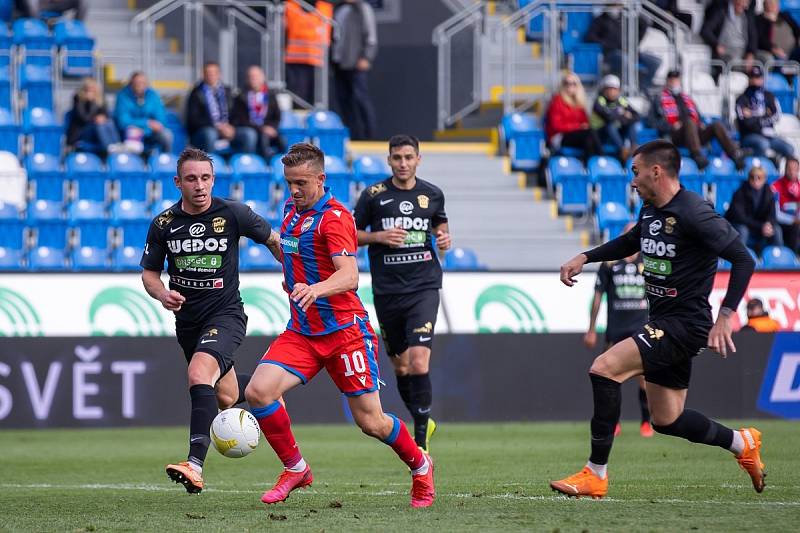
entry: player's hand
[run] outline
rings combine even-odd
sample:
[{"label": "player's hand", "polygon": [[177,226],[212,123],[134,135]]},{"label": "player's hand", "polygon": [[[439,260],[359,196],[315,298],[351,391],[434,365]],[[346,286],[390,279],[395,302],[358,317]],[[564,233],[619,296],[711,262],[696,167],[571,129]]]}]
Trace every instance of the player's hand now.
[{"label": "player's hand", "polygon": [[408,233],[403,229],[395,227],[381,232],[381,243],[390,247],[395,248],[402,246],[404,243]]},{"label": "player's hand", "polygon": [[560,267],[560,281],[570,288],[578,281],[573,277],[582,272],[582,269],[588,258],[583,254],[579,254]]},{"label": "player's hand", "polygon": [[731,336],[732,332],[732,316],[727,316],[720,314],[709,333],[708,342],[708,347],[717,352],[725,359],[728,354],[728,349],[732,353],[737,352]]},{"label": "player's hand", "polygon": [[296,283],[290,297],[304,312],[317,300],[318,296],[316,289],[313,285],[308,285],[301,283]]},{"label": "player's hand", "polygon": [[583,342],[586,347],[590,349],[594,349],[596,345],[597,335],[595,331],[587,331],[583,338]]},{"label": "player's hand", "polygon": [[437,248],[441,251],[448,251],[451,247],[451,238],[449,233],[443,230],[439,230],[436,235],[437,242]]},{"label": "player's hand", "polygon": [[181,309],[182,305],[185,301],[185,297],[178,292],[174,290],[165,290],[162,294],[159,300],[164,308],[170,311],[176,312]]}]

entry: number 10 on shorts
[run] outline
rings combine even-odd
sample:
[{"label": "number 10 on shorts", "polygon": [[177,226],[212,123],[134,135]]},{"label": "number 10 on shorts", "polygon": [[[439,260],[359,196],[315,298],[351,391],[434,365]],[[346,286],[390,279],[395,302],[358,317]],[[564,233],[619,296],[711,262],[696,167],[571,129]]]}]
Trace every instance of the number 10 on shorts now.
[{"label": "number 10 on shorts", "polygon": [[366,370],[366,366],[364,356],[361,351],[354,351],[351,356],[347,354],[341,354],[341,358],[343,361],[345,368],[344,376],[349,377],[355,375],[356,373],[363,374]]}]

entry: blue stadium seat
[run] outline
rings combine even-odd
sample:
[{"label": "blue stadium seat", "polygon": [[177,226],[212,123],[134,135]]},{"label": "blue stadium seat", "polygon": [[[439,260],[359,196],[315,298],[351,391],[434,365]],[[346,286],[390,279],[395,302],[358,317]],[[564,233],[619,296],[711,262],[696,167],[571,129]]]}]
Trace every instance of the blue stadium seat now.
[{"label": "blue stadium seat", "polygon": [[118,223],[124,221],[136,221],[149,220],[151,217],[151,213],[145,202],[124,199],[114,203],[111,210],[111,218],[114,223]]},{"label": "blue stadium seat", "polygon": [[356,255],[357,267],[360,272],[370,272],[368,249],[364,246],[358,248]]},{"label": "blue stadium seat", "polygon": [[19,271],[23,269],[23,261],[24,255],[22,249],[8,248],[0,246],[0,270],[7,271]]},{"label": "blue stadium seat", "polygon": [[326,155],[343,158],[345,155],[345,146],[349,135],[349,131],[343,124],[340,118],[335,112],[319,110],[308,115],[307,122],[308,134],[314,144],[318,146]]},{"label": "blue stadium seat", "polygon": [[657,129],[651,128],[647,126],[647,122],[643,119],[640,123],[642,127],[641,128],[638,135],[638,143],[643,144],[650,141],[659,139],[661,137]]},{"label": "blue stadium seat", "polygon": [[554,186],[563,179],[564,176],[577,175],[585,175],[586,173],[582,163],[579,159],[567,156],[558,156],[550,159],[548,165],[547,174],[547,178],[551,186]]},{"label": "blue stadium seat", "polygon": [[485,270],[485,267],[480,263],[476,254],[474,251],[468,248],[453,248],[447,252],[444,259],[443,266],[445,270],[455,271],[464,270]]},{"label": "blue stadium seat", "polygon": [[712,184],[714,189],[715,207],[720,214],[725,213],[731,201],[733,194],[740,185],[743,180],[743,176],[736,170],[732,160],[716,157],[711,160],[711,164],[706,168],[705,173],[707,182]]},{"label": "blue stadium seat", "polygon": [[265,270],[276,271],[281,269],[281,265],[277,262],[268,249],[262,245],[257,245],[248,241],[248,244],[240,248],[240,268],[245,271],[256,270]]},{"label": "blue stadium seat", "polygon": [[508,145],[508,149],[512,170],[532,171],[538,168],[541,161],[544,142],[544,132],[541,125],[536,117],[527,113],[512,113],[504,116],[501,123],[501,128],[503,136]]},{"label": "blue stadium seat", "polygon": [[156,189],[155,196],[156,200],[169,200],[173,202],[180,199],[180,192],[174,184],[174,177],[176,173],[177,157],[173,154],[162,153],[160,154],[154,154],[150,156],[148,164],[152,178],[156,184]]},{"label": "blue stadium seat", "polygon": [[142,269],[139,265],[143,252],[143,248],[135,246],[122,246],[115,249],[112,254],[112,269],[119,272],[128,271],[139,271]]},{"label": "blue stadium seat", "polygon": [[125,219],[118,222],[116,225],[121,237],[121,245],[124,247],[136,247],[143,248],[146,240],[151,221],[148,219]]},{"label": "blue stadium seat", "polygon": [[231,198],[232,196],[233,173],[223,157],[218,154],[210,154],[213,161],[214,172],[215,176],[215,181],[213,189],[213,195],[222,198]]},{"label": "blue stadium seat", "polygon": [[564,16],[564,29],[561,36],[562,50],[564,55],[571,53],[576,46],[582,44],[584,37],[590,26],[594,17],[591,11],[585,12],[566,12]]},{"label": "blue stadium seat", "polygon": [[53,85],[52,70],[50,66],[38,65],[24,65],[19,72],[19,89],[26,94],[25,104],[27,108],[41,107],[49,110],[53,110]]},{"label": "blue stadium seat", "polygon": [[66,269],[65,260],[65,254],[63,249],[58,247],[44,246],[39,246],[31,250],[28,259],[28,268],[32,271],[60,271]]},{"label": "blue stadium seat", "polygon": [[325,170],[326,178],[325,185],[330,188],[330,192],[334,197],[345,205],[349,205],[351,193],[350,186],[352,179],[352,174],[344,160],[338,157],[325,155]]},{"label": "blue stadium seat", "polygon": [[249,154],[237,154],[231,158],[231,167],[234,178],[234,182],[241,184],[243,196],[241,197],[246,200],[252,200],[269,202],[271,195],[271,184],[272,182],[271,173],[267,164],[260,156]]},{"label": "blue stadium seat", "polygon": [[680,182],[686,189],[695,192],[701,196],[705,197],[705,191],[704,178],[695,161],[689,157],[682,157],[681,161],[680,176]]},{"label": "blue stadium seat", "polygon": [[15,204],[7,203],[0,200],[0,222],[4,222],[9,221],[16,220],[20,218],[20,214],[19,209]]},{"label": "blue stadium seat", "polygon": [[588,168],[590,180],[597,185],[599,196],[599,203],[613,202],[627,205],[629,196],[629,179],[621,165],[617,159],[611,157],[601,156],[593,156],[589,161]]},{"label": "blue stadium seat", "polygon": [[621,234],[625,225],[632,220],[630,213],[625,204],[616,202],[606,202],[599,205],[597,211],[597,230],[604,241],[615,238]]},{"label": "blue stadium seat", "polygon": [[66,248],[68,242],[67,239],[68,230],[66,222],[61,220],[52,220],[48,221],[39,221],[32,228],[36,244],[36,246],[43,247],[49,247],[61,249]]},{"label": "blue stadium seat", "polygon": [[32,201],[28,207],[28,217],[32,220],[63,219],[67,188],[67,182],[57,157],[49,154],[33,154],[26,159],[25,166],[28,176],[28,181],[32,190]]},{"label": "blue stadium seat", "polygon": [[271,220],[276,217],[276,213],[269,201],[257,199],[244,199],[243,203],[250,207],[253,212],[265,219]]},{"label": "blue stadium seat", "polygon": [[794,114],[796,105],[796,92],[782,74],[777,72],[770,72],[767,76],[765,85],[767,90],[771,91],[774,95],[780,106],[781,112],[789,114]]},{"label": "blue stadium seat", "polygon": [[2,64],[4,60],[6,51],[1,49],[0,50],[0,108],[5,109],[11,109],[13,106],[12,98],[11,67],[7,64]]},{"label": "blue stadium seat", "polygon": [[766,246],[762,252],[762,267],[765,269],[775,270],[796,269],[800,268],[800,262],[791,249],[784,246]]},{"label": "blue stadium seat", "polygon": [[146,169],[143,161],[140,157],[123,153],[109,155],[107,162],[109,177],[115,182],[119,200],[128,200],[141,203],[143,208],[149,204],[150,198],[150,176]]},{"label": "blue stadium seat", "polygon": [[60,20],[54,27],[55,44],[60,48],[63,55],[62,73],[66,76],[72,77],[85,76],[92,76],[94,72],[94,40],[81,20]]},{"label": "blue stadium seat", "polygon": [[26,109],[23,115],[23,132],[32,137],[33,145],[33,153],[41,153],[59,156],[61,152],[63,132],[63,126],[57,122],[54,115],[50,109],[39,107]]},{"label": "blue stadium seat", "polygon": [[572,66],[571,70],[585,83],[592,83],[599,78],[601,71],[602,48],[599,44],[589,43],[578,43],[574,45],[572,52],[568,57],[569,62]]},{"label": "blue stadium seat", "polygon": [[0,19],[4,24],[11,21],[15,4],[14,0],[0,0]]},{"label": "blue stadium seat", "polygon": [[744,172],[746,177],[753,166],[763,168],[767,176],[767,180],[770,184],[779,179],[780,175],[773,162],[769,159],[765,157],[747,157],[746,159]]},{"label": "blue stadium seat", "polygon": [[281,114],[281,119],[279,127],[279,133],[285,139],[287,146],[290,146],[297,143],[304,142],[307,138],[306,129],[301,118],[295,113],[291,111],[283,111]]},{"label": "blue stadium seat", "polygon": [[56,200],[38,199],[29,203],[28,207],[27,216],[28,220],[34,223],[43,221],[64,220],[64,202]]},{"label": "blue stadium seat", "polygon": [[109,269],[109,254],[106,248],[90,246],[81,246],[75,248],[71,254],[71,261],[72,269],[76,271],[104,271]]},{"label": "blue stadium seat", "polygon": [[370,156],[362,156],[355,160],[353,164],[353,168],[355,179],[360,182],[366,183],[370,183],[383,180],[391,176],[392,172],[390,167],[384,159]]},{"label": "blue stadium seat", "polygon": [[6,151],[18,155],[20,152],[20,138],[21,128],[17,125],[13,116],[9,110],[5,108],[0,108],[0,151]]},{"label": "blue stadium seat", "polygon": [[21,18],[14,21],[13,26],[13,41],[17,46],[21,47],[23,58],[23,63],[48,66],[52,64],[54,40],[50,34],[47,25],[40,20],[29,18]]},{"label": "blue stadium seat", "polygon": [[21,220],[4,220],[2,224],[3,231],[0,231],[0,247],[22,251],[25,247],[26,243],[26,228]]},{"label": "blue stadium seat", "polygon": [[67,156],[65,164],[68,179],[72,180],[76,189],[76,199],[82,199],[91,200],[99,202],[107,202],[108,198],[108,179],[101,160],[95,154],[87,153],[72,153]]},{"label": "blue stadium seat", "polygon": [[104,203],[96,200],[80,199],[70,204],[68,211],[68,220],[72,223],[77,223],[81,221],[106,221],[107,215]]},{"label": "blue stadium seat", "polygon": [[179,116],[174,111],[167,111],[166,116],[166,121],[165,126],[171,131],[173,135],[172,152],[178,154],[187,146],[187,134]]}]

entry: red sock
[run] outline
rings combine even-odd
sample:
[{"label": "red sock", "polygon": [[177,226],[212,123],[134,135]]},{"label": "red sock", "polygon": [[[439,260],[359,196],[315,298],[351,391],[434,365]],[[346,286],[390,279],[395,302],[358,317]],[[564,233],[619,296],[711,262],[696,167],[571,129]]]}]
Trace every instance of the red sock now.
[{"label": "red sock", "polygon": [[291,423],[287,412],[280,402],[276,401],[264,407],[252,409],[252,413],[256,418],[265,437],[286,468],[292,468],[303,458],[291,431]]},{"label": "red sock", "polygon": [[403,423],[394,415],[387,413],[386,414],[393,419],[394,425],[391,433],[388,438],[383,441],[391,447],[404,463],[406,463],[411,470],[415,470],[423,466],[425,462],[424,455],[415,442],[404,423]]}]

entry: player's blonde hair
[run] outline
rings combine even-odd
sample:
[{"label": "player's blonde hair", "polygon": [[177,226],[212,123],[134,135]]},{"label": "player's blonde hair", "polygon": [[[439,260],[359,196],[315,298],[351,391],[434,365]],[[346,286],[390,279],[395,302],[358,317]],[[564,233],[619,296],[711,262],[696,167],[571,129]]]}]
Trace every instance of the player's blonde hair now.
[{"label": "player's blonde hair", "polygon": [[284,167],[294,167],[309,163],[313,165],[318,172],[324,172],[324,153],[317,147],[312,144],[303,142],[292,145],[286,155],[281,158]]}]

